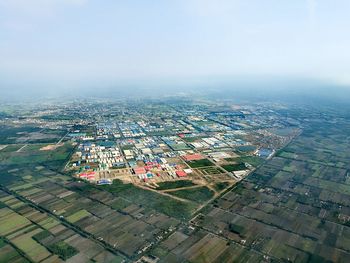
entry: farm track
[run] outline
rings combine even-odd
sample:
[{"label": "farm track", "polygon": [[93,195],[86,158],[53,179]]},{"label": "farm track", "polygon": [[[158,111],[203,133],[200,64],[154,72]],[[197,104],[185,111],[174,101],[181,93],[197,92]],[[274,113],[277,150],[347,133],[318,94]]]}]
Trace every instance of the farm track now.
[{"label": "farm track", "polygon": [[21,147],[21,148],[16,151],[17,153],[22,151],[28,144],[26,144]]},{"label": "farm track", "polygon": [[175,188],[163,190],[158,190],[158,193],[163,193],[174,192],[180,190],[185,190],[197,188],[205,186],[206,185],[193,185],[195,186],[191,186],[185,187]]}]

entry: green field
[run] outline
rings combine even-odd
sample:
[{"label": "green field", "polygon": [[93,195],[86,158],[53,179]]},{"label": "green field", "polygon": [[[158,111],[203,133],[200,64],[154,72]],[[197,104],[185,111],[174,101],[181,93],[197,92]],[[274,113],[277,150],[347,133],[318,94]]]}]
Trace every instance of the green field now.
[{"label": "green field", "polygon": [[22,136],[23,136],[22,133],[26,133],[37,132],[41,130],[39,127],[24,125],[19,127],[17,126],[11,126],[1,125],[0,128],[0,144],[11,144],[15,143],[18,138]]},{"label": "green field", "polygon": [[[100,188],[112,193],[116,196],[121,197],[133,203],[135,203],[157,211],[178,219],[189,218],[196,205],[192,203],[187,203],[176,200],[166,196],[161,195],[157,193],[139,188],[131,184],[125,184],[118,180],[114,180],[112,185],[108,185],[100,187]],[[85,186],[89,188],[91,186]]]},{"label": "green field", "polygon": [[11,145],[7,145],[4,149],[0,150],[0,153],[8,153],[13,152],[18,150],[23,146],[25,145],[21,144],[9,144]]},{"label": "green field", "polygon": [[33,236],[41,231],[41,229],[37,229],[33,231],[25,234],[23,234],[11,240],[12,243],[30,257],[33,261],[37,262],[42,260],[46,258],[52,254],[43,246],[34,240],[32,237]]},{"label": "green field", "polygon": [[206,167],[200,168],[197,170],[206,175],[212,175],[224,173],[225,171],[218,167],[214,166],[208,166],[210,167]]},{"label": "green field", "polygon": [[31,224],[29,220],[7,208],[3,208],[1,209],[0,210],[0,234],[1,236],[5,236],[10,233]]},{"label": "green field", "polygon": [[73,247],[62,241],[61,241],[59,242],[58,242],[49,246],[49,250],[53,252],[53,253],[57,255],[64,260],[66,260],[77,254],[79,251]]},{"label": "green field", "polygon": [[256,146],[250,145],[246,146],[241,146],[237,147],[237,150],[241,152],[247,153],[252,152],[256,150]]},{"label": "green field", "polygon": [[226,171],[231,172],[236,171],[245,170],[247,169],[244,163],[237,163],[239,164],[234,164],[222,165],[221,167],[225,169]]},{"label": "green field", "polygon": [[188,161],[187,163],[190,167],[195,168],[211,166],[215,166],[214,165],[210,160],[206,159],[204,159],[200,160]]},{"label": "green field", "polygon": [[186,189],[175,191],[168,192],[169,194],[185,199],[193,201],[200,204],[210,199],[214,196],[214,192],[208,188],[204,186],[202,187],[198,187],[190,189]]},{"label": "green field", "polygon": [[19,127],[14,126],[0,125],[0,144],[4,144],[27,143],[56,143],[66,132],[65,130],[47,129],[43,129],[39,127],[28,125],[23,125]]},{"label": "green field", "polygon": [[74,148],[70,143],[65,143],[64,145],[57,148],[58,149],[46,151],[40,150],[40,149],[48,144],[29,144],[19,152],[15,151],[0,151],[0,163],[3,165],[14,165],[18,166],[23,165],[31,165],[38,164],[47,166],[55,168],[59,168],[63,163],[67,161]]},{"label": "green field", "polygon": [[49,229],[61,223],[58,223],[60,222],[55,219],[51,217],[49,217],[44,220],[39,222],[39,223],[43,228],[48,229]]},{"label": "green field", "polygon": [[179,188],[193,186],[197,185],[195,184],[190,180],[177,180],[179,181],[174,181],[162,182],[158,183],[159,188],[158,186],[156,189],[159,190],[163,190]]},{"label": "green field", "polygon": [[89,212],[84,209],[82,209],[67,217],[66,220],[70,222],[70,223],[74,223],[78,221],[83,218],[92,215]]},{"label": "green field", "polygon": [[227,182],[219,182],[215,184],[214,187],[216,191],[221,191],[228,187],[230,184]]},{"label": "green field", "polygon": [[0,249],[0,261],[1,263],[14,262],[18,262],[25,263],[29,262],[29,261],[19,254],[14,247],[5,243],[0,243],[5,245],[2,246],[1,244]]},{"label": "green field", "polygon": [[255,167],[259,166],[260,165],[264,162],[264,159],[261,158],[257,156],[241,156],[234,160],[237,162],[243,163],[247,163]]}]

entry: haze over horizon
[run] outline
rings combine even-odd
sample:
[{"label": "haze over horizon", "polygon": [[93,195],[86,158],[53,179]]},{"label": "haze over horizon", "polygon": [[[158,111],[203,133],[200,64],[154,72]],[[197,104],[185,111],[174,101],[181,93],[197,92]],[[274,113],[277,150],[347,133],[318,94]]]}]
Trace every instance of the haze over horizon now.
[{"label": "haze over horizon", "polygon": [[346,33],[350,25],[349,11],[350,2],[344,0],[332,1],[324,0],[268,1],[216,0],[179,0],[168,2],[156,0],[151,2],[133,1],[53,0],[0,0],[0,30],[1,34],[0,49],[0,89],[14,91],[58,92],[62,90],[69,91],[84,87],[93,88],[116,88],[131,84],[161,86],[169,81],[168,87],[190,83],[220,83],[255,78],[269,79],[280,78],[310,81],[316,83],[346,86],[350,84],[348,72],[350,65],[350,36]]}]

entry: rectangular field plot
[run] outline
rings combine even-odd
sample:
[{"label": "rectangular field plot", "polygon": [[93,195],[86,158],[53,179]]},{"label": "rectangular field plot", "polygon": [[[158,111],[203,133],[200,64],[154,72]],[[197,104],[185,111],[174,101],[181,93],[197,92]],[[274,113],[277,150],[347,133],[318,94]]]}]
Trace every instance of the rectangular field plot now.
[{"label": "rectangular field plot", "polygon": [[[8,244],[4,243],[3,243],[1,244],[0,245],[0,262],[6,263],[9,262],[21,262],[25,263],[29,262],[29,261],[18,253],[15,248]],[[0,241],[0,243],[2,242],[4,241]]]},{"label": "rectangular field plot", "polygon": [[85,217],[87,217],[91,215],[89,212],[83,209],[67,217],[66,220],[72,223],[73,223],[80,220],[81,219]]},{"label": "rectangular field plot", "polygon": [[0,234],[1,236],[5,236],[11,233],[27,226],[31,224],[29,220],[7,208],[3,208],[1,209],[0,210],[0,223],[1,221],[0,228]]},{"label": "rectangular field plot", "polygon": [[25,234],[20,235],[20,236],[10,240],[13,244],[25,253],[28,257],[32,259],[33,261],[38,262],[50,256],[51,254],[45,247],[41,245],[32,238],[33,236],[41,231],[40,228]]}]

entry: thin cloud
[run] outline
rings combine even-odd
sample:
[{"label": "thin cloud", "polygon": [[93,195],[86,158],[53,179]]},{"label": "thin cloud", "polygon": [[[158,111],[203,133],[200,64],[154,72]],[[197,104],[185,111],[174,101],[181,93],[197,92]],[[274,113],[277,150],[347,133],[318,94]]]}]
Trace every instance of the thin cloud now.
[{"label": "thin cloud", "polygon": [[83,5],[88,1],[86,0],[9,0],[0,0],[0,5],[2,8],[30,10],[42,8],[52,7],[66,5],[71,5],[76,6]]},{"label": "thin cloud", "polygon": [[2,14],[4,14],[0,19],[0,26],[10,30],[21,31],[25,31],[32,30],[36,25],[41,23],[43,19],[48,19],[52,17],[61,9],[67,7],[78,7],[82,6],[86,4],[88,0],[0,0],[0,9]]},{"label": "thin cloud", "polygon": [[307,0],[308,17],[310,25],[313,26],[315,25],[316,21],[316,15],[317,5],[317,1],[315,0]]},{"label": "thin cloud", "polygon": [[189,12],[194,15],[206,17],[219,16],[223,16],[232,15],[232,11],[234,11],[239,1],[237,0],[184,0],[184,4]]},{"label": "thin cloud", "polygon": [[28,16],[26,17],[35,16],[48,16],[54,13],[58,9],[64,7],[71,6],[73,7],[82,6],[87,3],[87,0],[0,0],[0,6],[1,10],[9,16],[16,18],[22,16]]}]

